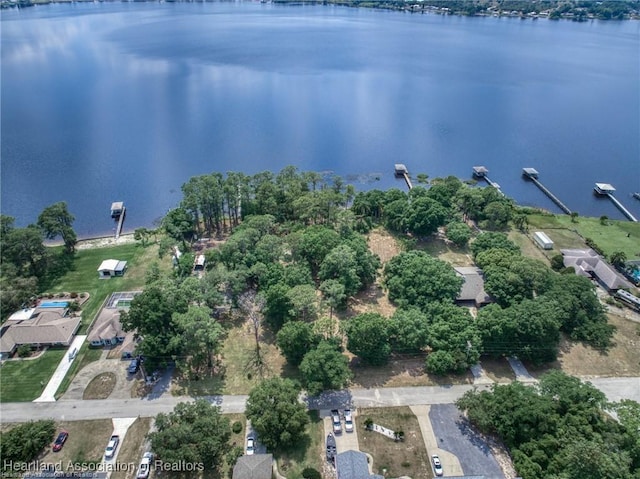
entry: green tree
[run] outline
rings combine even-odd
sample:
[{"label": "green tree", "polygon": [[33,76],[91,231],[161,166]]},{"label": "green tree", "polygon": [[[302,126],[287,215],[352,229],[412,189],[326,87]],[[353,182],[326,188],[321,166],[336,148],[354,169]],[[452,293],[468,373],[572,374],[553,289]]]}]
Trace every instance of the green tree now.
[{"label": "green tree", "polygon": [[345,291],[344,285],[337,280],[333,279],[329,279],[322,282],[320,286],[320,289],[327,303],[330,307],[330,318],[332,318],[334,309],[344,306],[347,298]]},{"label": "green tree", "polygon": [[626,254],[622,251],[616,251],[612,253],[611,252],[610,258],[609,258],[612,265],[616,267],[620,268],[624,267],[627,260],[627,258]]},{"label": "green tree", "polygon": [[507,202],[501,199],[502,200],[489,202],[483,210],[483,215],[486,219],[487,225],[490,229],[496,229],[500,230],[506,228],[512,216],[512,206]]},{"label": "green tree", "polygon": [[340,240],[338,233],[328,227],[322,226],[311,226],[303,230],[294,241],[293,248],[294,257],[302,259],[308,262],[314,274],[317,274],[321,264],[329,252],[339,244]]},{"label": "green tree", "polygon": [[294,382],[288,379],[274,378],[263,381],[250,391],[245,412],[247,417],[260,438],[261,443],[271,450],[286,450],[296,446],[305,436],[305,428],[309,421],[305,405],[298,401],[299,389]]},{"label": "green tree", "polygon": [[447,210],[442,204],[435,200],[428,197],[421,197],[411,202],[406,212],[403,223],[407,230],[417,236],[427,236],[437,231],[438,227],[443,226],[447,217]]},{"label": "green tree", "polygon": [[537,295],[543,294],[553,286],[554,273],[544,263],[538,260],[521,256],[506,256],[497,264],[486,264],[486,261],[481,261],[485,276],[485,290],[500,304],[505,306],[519,302],[526,298],[532,299]]},{"label": "green tree", "polygon": [[321,280],[325,280],[334,279],[338,281],[344,286],[345,294],[349,296],[356,294],[362,284],[358,275],[356,252],[347,245],[341,244],[330,251],[325,258],[321,265],[319,276]]},{"label": "green tree", "polygon": [[309,323],[297,321],[290,321],[283,326],[278,332],[276,338],[276,342],[282,353],[290,365],[297,366],[301,363],[306,353],[314,348],[319,343],[320,339],[313,331],[313,325]]},{"label": "green tree", "polygon": [[134,232],[134,238],[136,241],[140,241],[143,247],[147,246],[149,238],[151,235],[151,231],[146,228],[137,228]]},{"label": "green tree", "polygon": [[[223,462],[224,455],[228,449],[228,442],[231,436],[231,431],[229,419],[221,414],[220,408],[203,399],[197,399],[192,403],[185,402],[177,404],[172,412],[167,414],[161,413],[155,418],[155,431],[149,434],[152,449],[164,463],[177,465],[183,463],[201,464],[208,471],[217,471]],[[180,477],[193,477],[193,471],[175,474]]]},{"label": "green tree", "polygon": [[181,332],[181,337],[184,341],[183,350],[185,355],[181,359],[190,372],[196,375],[205,368],[213,368],[213,357],[219,350],[224,332],[220,323],[213,318],[211,310],[205,306],[201,306],[189,305],[188,310],[184,313],[174,313],[173,320]]},{"label": "green tree", "polygon": [[579,213],[574,211],[570,214],[572,224],[573,223],[577,223],[578,221]]},{"label": "green tree", "polygon": [[176,241],[182,242],[184,250],[186,250],[186,243],[191,240],[195,231],[194,217],[187,210],[181,207],[171,209],[162,220],[162,226],[169,237],[173,238]]},{"label": "green tree", "polygon": [[39,421],[31,421],[16,426],[5,432],[0,432],[0,449],[2,452],[2,459],[3,465],[1,469],[6,470],[6,464],[11,464],[28,463],[36,459],[45,447],[49,446],[53,441],[56,428],[54,420],[41,420]]},{"label": "green tree", "polygon": [[458,276],[449,264],[434,258],[422,251],[410,251],[401,253],[390,260],[386,265],[384,271],[384,280],[389,292],[389,299],[402,307],[414,305],[423,308],[430,302],[434,301],[453,300],[459,293],[463,280]]},{"label": "green tree", "polygon": [[294,308],[289,296],[290,289],[285,283],[278,283],[268,288],[264,295],[266,301],[265,310],[265,319],[273,331],[276,332],[288,321],[294,317],[290,314]]},{"label": "green tree", "polygon": [[288,300],[291,307],[289,311],[289,316],[291,317],[300,319],[304,321],[313,320],[317,314],[318,306],[318,299],[315,288],[310,285],[299,285],[290,289],[287,293]]},{"label": "green tree", "polygon": [[46,272],[48,259],[49,256],[47,250],[42,241],[42,231],[37,227],[32,225],[25,228],[16,228],[9,231],[7,235],[2,237],[2,247],[0,252],[2,259],[4,271],[7,262],[15,266],[16,275],[21,276],[34,276],[38,278],[42,278]]},{"label": "green tree", "polygon": [[425,313],[416,308],[401,309],[396,311],[389,321],[389,332],[391,348],[394,352],[407,353],[416,353],[421,351],[428,343],[428,329],[429,321]]},{"label": "green tree", "polygon": [[518,253],[520,252],[520,248],[508,239],[507,234],[496,232],[484,232],[479,234],[471,244],[471,248],[474,258],[481,252],[490,249],[501,249]]},{"label": "green tree", "polygon": [[449,240],[453,242],[456,246],[461,247],[465,246],[468,242],[472,235],[471,230],[466,224],[458,221],[454,221],[449,223],[446,228],[446,235]]},{"label": "green tree", "polygon": [[336,348],[335,344],[323,340],[316,348],[311,350],[305,354],[300,366],[300,371],[302,378],[303,385],[306,389],[309,395],[314,396],[325,390],[335,390],[343,388],[352,376],[352,374],[348,366],[348,359]]},{"label": "green tree", "polygon": [[44,209],[38,218],[37,226],[42,229],[46,239],[53,239],[59,236],[63,239],[66,251],[70,252],[74,251],[75,246],[77,242],[77,237],[72,226],[75,217],[68,211],[66,202],[58,202]]},{"label": "green tree", "polygon": [[346,331],[348,339],[347,348],[354,354],[358,356],[366,363],[376,366],[382,365],[387,362],[391,349],[389,342],[389,325],[387,319],[376,313],[363,313],[349,320],[346,326]]}]

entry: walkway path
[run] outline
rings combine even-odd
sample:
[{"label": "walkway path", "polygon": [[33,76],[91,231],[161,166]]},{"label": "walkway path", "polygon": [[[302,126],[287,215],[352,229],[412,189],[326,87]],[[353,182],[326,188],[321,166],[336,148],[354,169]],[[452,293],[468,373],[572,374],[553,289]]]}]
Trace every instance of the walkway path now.
[{"label": "walkway path", "polygon": [[507,358],[510,365],[516,376],[516,380],[522,382],[538,382],[534,377],[530,375],[523,363],[518,359],[512,356]]},{"label": "walkway path", "polygon": [[[65,354],[59,364],[40,397],[34,400],[34,402],[55,402],[55,394],[71,366],[76,358],[75,353],[71,359],[69,354]],[[74,351],[79,351],[87,336],[85,335],[77,335],[68,350],[70,353]]]},{"label": "walkway path", "polygon": [[[49,403],[2,403],[1,408],[0,423],[19,422],[49,418],[71,420],[129,417],[152,417],[161,412],[170,413],[177,403],[192,402],[194,398],[184,397],[161,397],[156,399],[142,398],[94,400],[89,401],[75,400],[68,400]],[[452,404],[467,391],[473,389],[488,390],[490,386],[452,385],[436,386],[408,387],[371,389],[356,389],[341,391],[337,394],[329,394],[307,400],[310,409],[314,410],[342,408],[346,406],[335,406],[336,396],[341,400],[348,399],[347,403],[352,407],[385,407],[436,404]],[[605,393],[609,401],[619,401],[624,398],[640,402],[640,377],[620,377],[618,378],[589,378],[588,381]],[[221,407],[224,413],[244,413],[248,396],[210,396],[203,398]]]},{"label": "walkway path", "polygon": [[431,405],[417,405],[415,406],[410,406],[410,408],[417,418],[428,455],[437,454],[441,460],[443,468],[447,475],[458,476],[463,476],[464,472],[458,458],[453,454],[438,447],[438,442],[434,433],[429,414]]}]

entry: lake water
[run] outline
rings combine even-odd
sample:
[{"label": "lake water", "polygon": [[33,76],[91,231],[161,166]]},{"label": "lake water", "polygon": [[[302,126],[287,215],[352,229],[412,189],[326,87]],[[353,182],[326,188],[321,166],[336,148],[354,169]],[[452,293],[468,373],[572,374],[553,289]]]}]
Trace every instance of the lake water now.
[{"label": "lake water", "polygon": [[425,15],[323,6],[282,6],[246,3],[93,3],[57,4],[1,12],[1,213],[16,217],[20,226],[35,222],[41,209],[57,201],[67,201],[80,237],[112,232],[109,208],[112,201],[124,201],[128,209],[125,230],[150,225],[181,200],[180,186],[193,175],[232,170],[252,173],[293,164],[304,170],[335,171],[362,188],[405,186],[393,177],[393,163],[405,163],[412,173],[469,178],[474,164],[489,167],[490,177],[519,202],[559,211],[535,186],[521,179],[522,167],[536,167],[542,182],[581,215],[623,217],[608,200],[597,200],[591,192],[595,181],[614,184],[619,200],[640,217],[640,203],[629,196],[640,187],[640,21],[581,23]]}]

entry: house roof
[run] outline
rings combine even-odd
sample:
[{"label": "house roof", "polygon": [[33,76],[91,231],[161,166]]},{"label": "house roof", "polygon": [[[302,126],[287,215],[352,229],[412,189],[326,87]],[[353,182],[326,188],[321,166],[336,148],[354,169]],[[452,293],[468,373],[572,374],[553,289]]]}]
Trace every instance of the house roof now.
[{"label": "house roof", "polygon": [[336,469],[338,479],[383,479],[382,476],[370,474],[366,455],[358,451],[350,450],[339,454],[336,457]]},{"label": "house roof", "polygon": [[455,270],[464,280],[461,290],[456,300],[461,301],[474,301],[478,305],[486,304],[492,301],[491,297],[486,292],[484,288],[484,278],[483,273],[478,267],[454,267]]},{"label": "house roof", "polygon": [[561,252],[563,256],[563,263],[565,267],[574,267],[576,274],[589,277],[594,276],[606,286],[610,290],[631,287],[631,284],[619,274],[592,249],[579,250],[577,249],[563,249]]},{"label": "house roof", "polygon": [[100,271],[122,271],[126,267],[127,261],[121,261],[113,259],[103,260],[97,270]]},{"label": "house roof", "polygon": [[105,321],[99,323],[93,328],[87,338],[89,342],[101,340],[110,340],[117,337],[125,336],[120,320],[120,314],[115,314]]},{"label": "house roof", "polygon": [[232,478],[235,479],[272,479],[272,468],[273,456],[270,454],[255,454],[253,455],[245,455],[240,457],[234,466]]},{"label": "house roof", "polygon": [[59,343],[66,344],[70,344],[74,334],[77,330],[81,321],[81,317],[65,317],[58,312],[48,311],[39,313],[34,319],[19,321],[9,321],[5,322],[0,339],[0,353],[10,353],[17,345],[26,344],[54,344]]}]

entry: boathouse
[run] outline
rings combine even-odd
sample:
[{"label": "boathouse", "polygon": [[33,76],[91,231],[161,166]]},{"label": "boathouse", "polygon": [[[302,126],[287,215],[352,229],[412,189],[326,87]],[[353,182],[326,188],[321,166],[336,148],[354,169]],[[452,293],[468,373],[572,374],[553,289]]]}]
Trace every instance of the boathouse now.
[{"label": "boathouse", "polygon": [[111,206],[111,217],[114,218],[118,218],[123,212],[124,206],[123,202],[113,202]]},{"label": "boathouse", "polygon": [[114,259],[109,259],[103,261],[100,265],[97,270],[101,279],[111,278],[112,277],[123,276],[126,270],[127,266],[127,262]]}]

